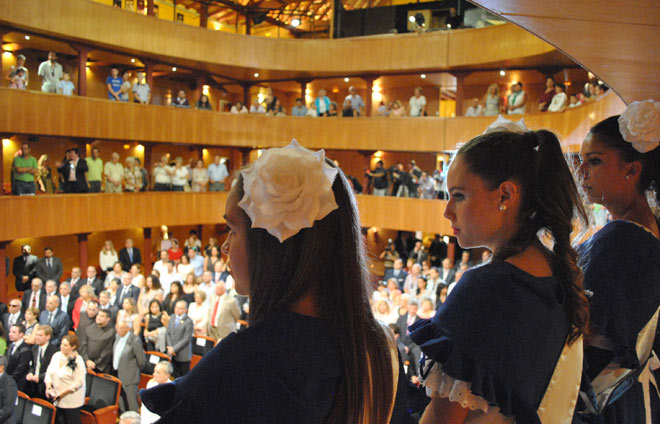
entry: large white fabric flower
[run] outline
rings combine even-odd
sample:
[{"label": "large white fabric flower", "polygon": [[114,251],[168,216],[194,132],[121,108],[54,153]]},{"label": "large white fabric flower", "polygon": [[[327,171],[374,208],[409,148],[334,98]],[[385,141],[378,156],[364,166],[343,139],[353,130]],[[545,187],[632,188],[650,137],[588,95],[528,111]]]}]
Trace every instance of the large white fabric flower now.
[{"label": "large white fabric flower", "polygon": [[646,153],[658,147],[660,143],[660,101],[648,100],[632,102],[618,119],[619,128],[624,140],[631,143],[636,150],[642,153]]},{"label": "large white fabric flower", "polygon": [[238,205],[244,210],[251,220],[253,228],[262,228],[282,242],[296,234],[302,229],[312,227],[315,221],[322,219],[338,207],[331,187],[339,171],[325,163],[325,154],[323,150],[313,152],[301,147],[295,139],[286,147],[268,149],[251,165],[242,172],[244,195]]},{"label": "large white fabric flower", "polygon": [[522,118],[516,122],[505,118],[500,114],[494,122],[490,125],[486,129],[483,134],[501,131],[507,131],[522,134],[531,130],[527,127]]}]

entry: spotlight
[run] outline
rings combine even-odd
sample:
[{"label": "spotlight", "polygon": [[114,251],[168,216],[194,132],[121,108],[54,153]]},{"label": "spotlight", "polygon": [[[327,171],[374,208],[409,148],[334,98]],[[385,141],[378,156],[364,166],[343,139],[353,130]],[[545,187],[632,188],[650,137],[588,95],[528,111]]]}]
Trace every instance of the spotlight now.
[{"label": "spotlight", "polygon": [[499,75],[503,77],[504,75],[505,77],[506,73],[504,70],[500,70]]},{"label": "spotlight", "polygon": [[422,74],[419,76],[423,79],[426,79],[426,74]]},{"label": "spotlight", "polygon": [[291,25],[292,27],[296,27],[300,26],[301,22],[299,18],[293,18],[291,21]]},{"label": "spotlight", "polygon": [[175,72],[177,71],[177,68],[176,67],[172,67],[172,71]]},{"label": "spotlight", "polygon": [[255,72],[254,75],[255,78],[257,78],[261,75],[257,72]]},{"label": "spotlight", "polygon": [[414,23],[415,23],[415,16],[411,15],[409,17],[409,22]]},{"label": "spotlight", "polygon": [[349,82],[350,79],[347,77],[345,77],[344,80],[345,82]]},{"label": "spotlight", "polygon": [[136,62],[135,58],[131,58],[131,63],[135,63]]},{"label": "spotlight", "polygon": [[25,38],[25,40],[30,40],[30,36],[28,35],[26,35]]}]

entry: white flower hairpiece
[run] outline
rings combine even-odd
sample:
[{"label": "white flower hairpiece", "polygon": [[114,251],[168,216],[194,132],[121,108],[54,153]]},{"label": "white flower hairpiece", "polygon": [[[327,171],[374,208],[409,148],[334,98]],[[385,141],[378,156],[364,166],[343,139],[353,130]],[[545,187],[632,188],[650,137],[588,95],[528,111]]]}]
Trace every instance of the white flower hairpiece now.
[{"label": "white flower hairpiece", "polygon": [[281,148],[272,148],[264,151],[254,163],[242,171],[244,195],[238,205],[246,212],[252,223],[252,228],[262,228],[282,242],[298,233],[301,229],[312,227],[315,221],[322,219],[338,207],[331,187],[339,171],[325,163],[325,150],[314,152],[301,147],[294,138],[288,146]]},{"label": "white flower hairpiece", "polygon": [[531,130],[527,127],[522,118],[516,122],[505,118],[500,114],[494,122],[490,125],[486,129],[483,134],[486,134],[499,131],[507,131],[522,134]]},{"label": "white flower hairpiece", "polygon": [[656,148],[660,145],[660,102],[649,99],[650,100],[638,101],[632,102],[618,119],[620,133],[623,137],[625,141],[632,143],[633,147],[641,153],[646,153]]}]

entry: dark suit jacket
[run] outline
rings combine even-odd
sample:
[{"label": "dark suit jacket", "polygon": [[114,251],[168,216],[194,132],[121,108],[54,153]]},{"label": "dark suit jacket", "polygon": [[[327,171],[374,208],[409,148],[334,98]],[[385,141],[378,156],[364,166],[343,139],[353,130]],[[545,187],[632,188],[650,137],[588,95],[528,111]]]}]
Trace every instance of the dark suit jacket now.
[{"label": "dark suit jacket", "polygon": [[82,288],[82,285],[86,284],[87,280],[88,279],[80,277],[75,283],[75,285],[72,284],[72,278],[69,278],[64,281],[68,283],[69,283],[71,287],[71,295],[74,301],[79,297],[79,291],[81,286]]},{"label": "dark suit jacket", "polygon": [[52,257],[52,267],[49,268],[46,263],[46,257],[39,259],[36,265],[36,276],[40,278],[44,284],[50,279],[55,280],[59,284],[61,277],[63,273],[63,268],[62,263],[60,259],[56,257]]},{"label": "dark suit jacket", "polygon": [[[4,328],[5,332],[5,341],[6,339],[9,344],[8,332],[9,334],[9,327],[8,323],[10,314],[6,313],[2,318],[2,324]],[[21,312],[19,315],[18,320],[15,322],[19,323],[22,323],[25,319],[24,314]]]},{"label": "dark suit jacket", "polygon": [[93,280],[90,283],[87,278],[81,279],[82,280],[76,284],[80,284],[80,287],[75,287],[73,291],[72,289],[72,295],[74,294],[74,290],[75,290],[75,294],[76,298],[79,297],[79,290],[81,286],[87,284],[91,285],[94,289],[96,295],[97,297],[104,288],[103,281],[98,277]]},{"label": "dark suit jacket", "polygon": [[85,361],[90,360],[94,362],[96,366],[96,371],[106,373],[110,373],[112,365],[112,356],[113,352],[112,348],[115,338],[115,329],[109,324],[102,328],[95,323],[87,327],[85,331],[86,335],[81,343],[80,352]]},{"label": "dark suit jacket", "polygon": [[[119,367],[117,371],[117,375],[123,385],[138,385],[141,378],[141,371],[146,362],[146,359],[140,338],[136,336],[130,331],[127,333],[128,339],[121,354],[119,361]],[[117,334],[113,346],[113,360],[116,353],[115,351],[119,338]]]},{"label": "dark suit jacket", "polygon": [[141,254],[140,250],[134,246],[132,249],[133,257],[132,262],[128,252],[127,248],[124,248],[119,251],[119,261],[121,264],[124,271],[128,272],[133,264],[142,264]]},{"label": "dark suit jacket", "polygon": [[[448,271],[447,276],[444,281],[445,281],[446,286],[452,283],[455,279],[456,269],[453,268]],[[444,271],[441,267],[439,270],[439,276],[441,280],[444,272]]]},{"label": "dark suit jacket", "polygon": [[390,269],[385,273],[384,280],[387,282],[390,278],[394,278],[397,280],[400,290],[404,289],[403,288],[403,285],[408,274],[407,272],[402,269],[399,272],[398,276],[395,276],[395,271],[394,269]]},{"label": "dark suit jacket", "polygon": [[[22,305],[21,309],[23,314],[27,308],[30,307],[30,303],[33,291],[29,289],[24,292],[24,295],[21,301]],[[38,302],[37,303],[37,308],[41,311],[45,309],[46,299],[48,297],[46,292],[44,288],[42,287]]]},{"label": "dark suit jacket", "polygon": [[6,373],[12,376],[16,382],[18,390],[24,391],[23,390],[27,382],[24,377],[28,374],[31,357],[31,347],[24,342],[15,350],[14,354],[10,354],[12,345],[7,347],[8,362],[6,370]]},{"label": "dark suit jacket", "polygon": [[[73,324],[72,315],[73,311],[76,301],[76,299],[70,293],[69,298],[69,300],[67,306],[66,313],[68,317],[69,321],[69,329],[73,329]],[[62,303],[61,295],[58,293],[57,295],[60,300],[60,306],[58,307],[61,311]]]},{"label": "dark suit jacket", "polygon": [[128,296],[132,297],[135,300],[136,304],[139,296],[139,288],[131,284],[127,289],[123,283],[118,289],[115,304],[119,309],[122,309],[122,303],[124,295],[123,294],[125,290],[128,290]]},{"label": "dark suit jacket", "polygon": [[16,424],[15,404],[17,399],[17,386],[13,378],[5,371],[0,377],[0,423],[5,424]]},{"label": "dark suit jacket", "polygon": [[[75,169],[76,181],[75,183],[78,187],[80,192],[87,192],[88,190],[87,182],[84,174],[88,171],[87,161],[83,158],[79,158]],[[61,167],[57,170],[63,177],[64,181],[68,183],[69,172],[70,166],[73,161],[69,160],[64,160]]]},{"label": "dark suit jacket", "polygon": [[[51,324],[50,324],[53,329],[53,334],[50,343],[54,345],[59,348],[60,343],[63,336],[67,334],[70,327],[70,319],[67,314],[58,309],[55,315]],[[39,318],[39,324],[48,324],[48,312],[49,311],[45,310],[40,313]]]},{"label": "dark suit jacket", "polygon": [[192,340],[194,329],[194,325],[191,318],[185,313],[178,326],[176,326],[176,315],[172,314],[170,318],[166,334],[166,345],[173,347],[176,354],[173,359],[175,362],[186,362],[191,361],[192,355]]},{"label": "dark suit jacket", "polygon": [[[405,345],[409,347],[415,344],[409,336],[407,331],[408,329],[407,320],[408,322],[408,313],[407,313],[397,319],[397,326],[399,327],[400,333],[399,340]],[[417,315],[414,320],[415,323],[420,319]]]},{"label": "dark suit jacket", "polygon": [[[44,381],[47,369],[51,361],[52,357],[59,349],[51,343],[48,344],[43,354],[41,361],[38,378],[39,378],[38,388],[37,390],[40,395],[45,395],[45,385]],[[31,349],[31,355],[32,353],[31,361],[29,369],[29,373],[35,374],[37,362],[38,360],[39,346],[35,344]]]},{"label": "dark suit jacket", "polygon": [[[24,291],[30,288],[31,281],[36,275],[36,266],[38,259],[36,255],[29,255],[26,263],[23,256],[21,255],[14,259],[12,268],[16,281],[15,283],[17,291]],[[28,277],[28,281],[23,284],[22,280],[23,275]]]}]

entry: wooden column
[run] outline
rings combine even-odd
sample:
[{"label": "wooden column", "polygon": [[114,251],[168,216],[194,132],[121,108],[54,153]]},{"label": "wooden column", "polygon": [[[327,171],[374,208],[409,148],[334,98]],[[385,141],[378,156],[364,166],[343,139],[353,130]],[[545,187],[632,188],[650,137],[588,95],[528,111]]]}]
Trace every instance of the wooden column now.
[{"label": "wooden column", "polygon": [[0,241],[0,302],[7,303],[8,295],[8,283],[6,263],[7,251],[7,247],[10,241]]},{"label": "wooden column", "polygon": [[250,89],[252,85],[251,83],[243,82],[245,83],[241,83],[241,85],[243,89],[243,102],[245,106],[249,109],[251,105],[250,100]]},{"label": "wooden column", "polygon": [[144,149],[144,161],[143,166],[147,171],[151,179],[152,171],[152,144],[150,143],[143,143]]},{"label": "wooden column", "polygon": [[204,3],[200,3],[200,27],[207,28],[208,26],[208,4]]},{"label": "wooden column", "polygon": [[[4,146],[0,144],[0,196],[4,195],[5,194],[4,189]],[[1,134],[0,133],[0,138],[4,139],[8,136]],[[0,73],[0,76],[5,74]]]},{"label": "wooden column", "polygon": [[367,87],[365,98],[365,112],[364,116],[370,117],[372,114],[372,99],[373,83],[377,77],[363,77],[362,79],[366,81]]},{"label": "wooden column", "polygon": [[303,102],[303,104],[306,104],[306,100],[305,100],[307,84],[311,82],[313,80],[309,79],[297,79],[299,80],[295,80],[300,84],[301,89],[301,93],[300,98],[302,98]]},{"label": "wooden column", "polygon": [[[5,79],[4,81],[5,76],[5,72],[3,68],[2,62],[2,58],[0,56],[0,78],[2,78],[2,82],[0,82],[0,86],[5,86]],[[8,28],[0,27],[0,45],[4,44],[3,43],[3,39],[4,35],[10,32]],[[38,76],[32,77],[34,78],[36,77],[38,80]],[[0,52],[1,55],[4,52]]]},{"label": "wooden column", "polygon": [[144,241],[144,245],[142,251],[143,262],[144,274],[146,276],[151,275],[152,265],[152,228],[143,228]]},{"label": "wooden column", "polygon": [[147,0],[147,16],[155,16],[154,0]]},{"label": "wooden column", "polygon": [[250,35],[251,33],[251,18],[249,14],[247,13],[243,16],[245,16],[245,35]]},{"label": "wooden column", "polygon": [[452,240],[451,239],[447,245],[447,258],[449,258],[451,262],[451,267],[454,267],[455,263],[456,243],[455,239]]},{"label": "wooden column", "polygon": [[72,47],[78,52],[77,63],[78,76],[77,85],[77,91],[79,96],[87,96],[87,88],[86,65],[89,52],[92,50],[91,48],[86,46],[74,43],[70,43],[71,47]]},{"label": "wooden column", "polygon": [[[203,232],[203,225],[199,224],[201,225],[197,225],[196,232],[197,230],[197,236],[200,241],[202,240]],[[202,241],[202,250],[204,245],[204,244]],[[202,251],[199,252],[202,253]]]},{"label": "wooden column", "polygon": [[465,77],[471,73],[469,72],[456,72],[452,73],[456,78],[456,101],[455,99],[456,107],[455,116],[463,116],[463,108],[465,92]]},{"label": "wooden column", "polygon": [[153,92],[154,88],[153,83],[153,72],[155,64],[152,62],[146,62],[145,60],[145,79],[151,90]]},{"label": "wooden column", "polygon": [[196,96],[195,99],[200,99],[203,92],[203,87],[206,83],[207,80],[206,75],[198,75],[196,79],[196,87],[195,92]]},{"label": "wooden column", "polygon": [[78,240],[79,260],[79,266],[82,270],[86,270],[88,266],[88,235],[91,233],[81,233],[76,235]]}]

